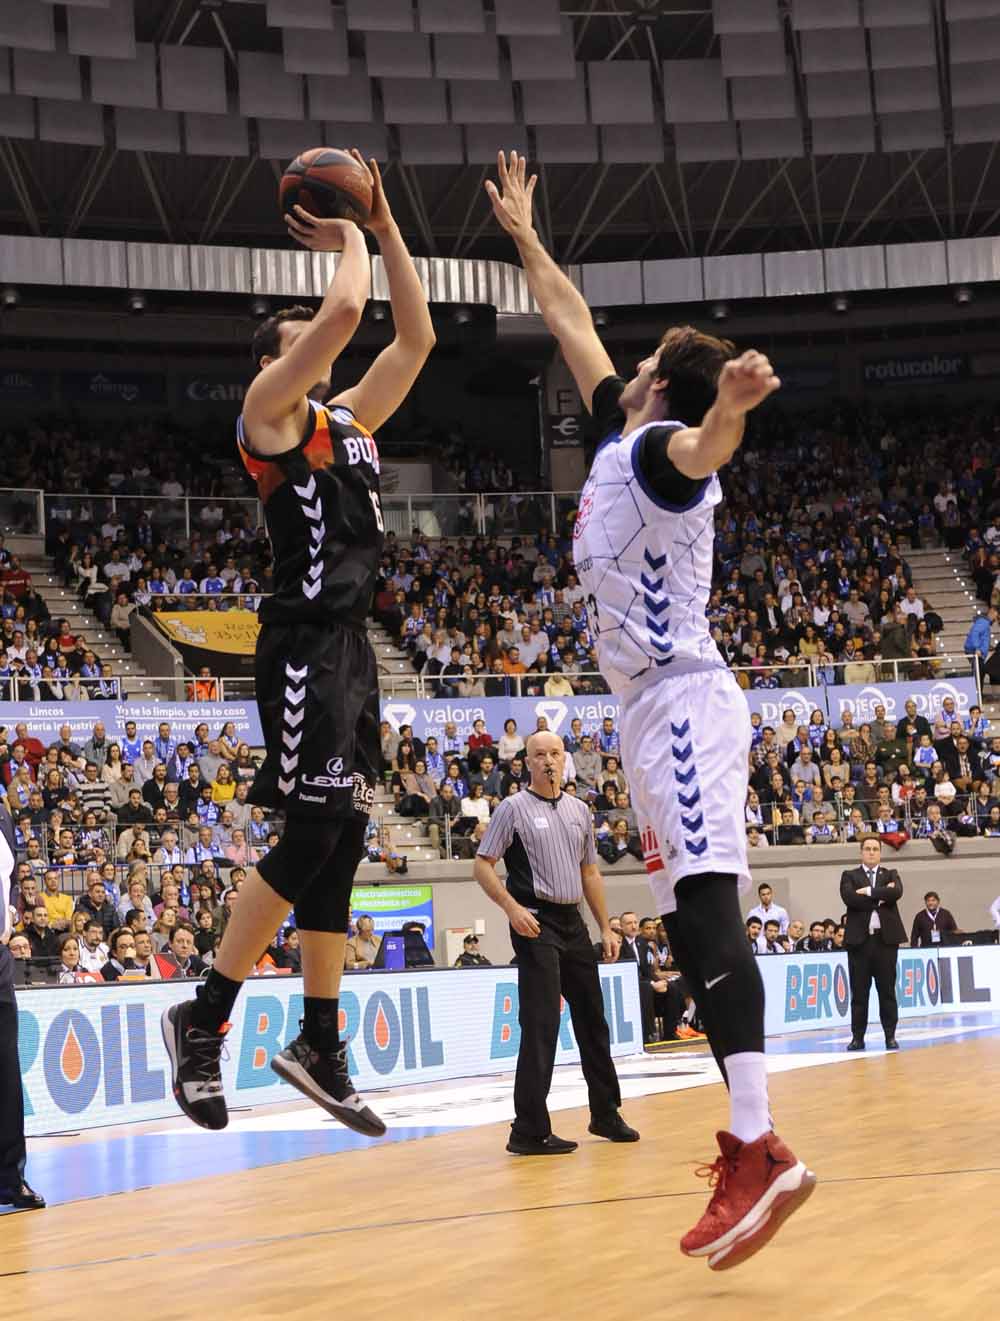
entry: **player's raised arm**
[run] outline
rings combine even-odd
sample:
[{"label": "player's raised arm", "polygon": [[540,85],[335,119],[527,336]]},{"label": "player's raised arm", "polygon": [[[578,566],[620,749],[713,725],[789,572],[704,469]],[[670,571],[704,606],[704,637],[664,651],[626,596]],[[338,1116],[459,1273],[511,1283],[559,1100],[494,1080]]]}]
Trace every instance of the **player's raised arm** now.
[{"label": "player's raised arm", "polygon": [[708,477],[731,459],[742,441],[747,413],[780,387],[781,383],[767,357],[752,349],[725,363],[719,375],[716,400],[705,416],[700,426],[676,432],[668,440],[668,455],[672,463],[683,475],[693,479]]},{"label": "player's raised arm", "polygon": [[312,251],[341,251],[341,260],[317,314],[279,357],[261,359],[262,369],[247,391],[243,411],[245,423],[255,449],[261,454],[276,453],[289,447],[283,424],[303,404],[308,391],[320,380],[328,377],[331,364],[353,337],[361,318],[370,288],[370,262],[362,231],[350,220],[316,218],[297,205],[294,214],[285,218],[290,233]]},{"label": "player's raised arm", "polygon": [[509,166],[504,152],[497,154],[501,192],[491,180],[484,184],[495,215],[504,230],[513,238],[527,276],[529,288],[539,306],[546,324],[557,340],[586,406],[590,410],[594,390],[601,381],[614,373],[614,367],[597,334],[590,310],[582,296],[545,250],[532,223],[532,197],[537,178],[534,174],[527,181],[525,159],[512,151]]},{"label": "player's raised arm", "polygon": [[374,433],[402,404],[435,344],[435,336],[425,294],[411,256],[400,233],[385,196],[377,163],[373,160],[366,166],[358,150],[351,153],[371,173],[373,203],[368,227],[377,240],[387,276],[395,333],[393,341],[382,351],[357,385],[339,394],[333,402],[347,404],[365,428]]}]

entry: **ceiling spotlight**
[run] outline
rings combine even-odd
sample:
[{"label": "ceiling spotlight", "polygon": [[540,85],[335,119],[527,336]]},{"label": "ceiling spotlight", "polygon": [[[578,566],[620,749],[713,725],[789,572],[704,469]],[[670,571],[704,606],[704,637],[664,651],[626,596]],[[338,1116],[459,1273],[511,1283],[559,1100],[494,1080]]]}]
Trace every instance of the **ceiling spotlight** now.
[{"label": "ceiling spotlight", "polygon": [[594,312],[593,317],[593,322],[596,327],[603,328],[609,324],[609,318],[608,314],[605,310],[601,309]]},{"label": "ceiling spotlight", "polygon": [[268,300],[260,295],[251,299],[250,312],[252,316],[258,319],[264,319],[270,314],[270,305]]},{"label": "ceiling spotlight", "polygon": [[719,321],[727,319],[730,313],[730,308],[727,302],[722,301],[711,304],[710,313],[713,319]]},{"label": "ceiling spotlight", "polygon": [[841,294],[836,296],[832,299],[831,306],[833,311],[838,314],[846,314],[850,309],[850,301],[845,295]]},{"label": "ceiling spotlight", "polygon": [[455,322],[459,325],[468,325],[472,320],[472,312],[470,308],[466,306],[461,306],[455,309],[454,318]]},{"label": "ceiling spotlight", "polygon": [[127,306],[130,313],[134,315],[141,315],[147,310],[148,304],[145,294],[138,292],[133,292],[128,295],[127,302]]},{"label": "ceiling spotlight", "polygon": [[18,289],[12,286],[5,286],[0,294],[0,301],[3,307],[11,310],[17,307],[21,300],[20,294]]},{"label": "ceiling spotlight", "polygon": [[384,322],[387,318],[388,312],[384,302],[376,301],[372,303],[370,315],[373,322]]},{"label": "ceiling spotlight", "polygon": [[961,306],[966,305],[972,302],[974,298],[973,290],[967,285],[960,285],[955,288],[953,292],[953,297],[956,304]]}]

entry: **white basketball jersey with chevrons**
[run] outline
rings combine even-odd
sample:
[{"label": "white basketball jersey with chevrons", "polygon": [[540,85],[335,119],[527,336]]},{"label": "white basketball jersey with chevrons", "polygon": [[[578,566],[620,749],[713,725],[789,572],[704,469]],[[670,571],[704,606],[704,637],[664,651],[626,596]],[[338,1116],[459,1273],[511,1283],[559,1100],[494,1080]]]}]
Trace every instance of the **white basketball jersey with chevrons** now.
[{"label": "white basketball jersey with chevrons", "polygon": [[649,486],[639,466],[639,451],[644,434],[654,426],[665,432],[685,429],[683,422],[651,422],[623,436],[612,434],[601,444],[582,491],[574,531],[575,570],[587,595],[588,623],[596,639],[602,673],[615,693],[626,698],[661,678],[726,668],[710,633],[705,611],[711,590],[715,508],[723,498],[717,474],[706,477],[687,504],[678,507],[662,500]]}]

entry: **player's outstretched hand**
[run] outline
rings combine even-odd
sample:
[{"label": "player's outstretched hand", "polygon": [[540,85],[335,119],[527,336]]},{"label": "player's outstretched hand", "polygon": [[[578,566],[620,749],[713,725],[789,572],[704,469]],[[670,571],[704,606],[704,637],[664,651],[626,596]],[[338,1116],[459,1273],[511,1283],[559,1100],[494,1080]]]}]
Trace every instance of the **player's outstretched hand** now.
[{"label": "player's outstretched hand", "polygon": [[498,174],[502,191],[498,190],[492,180],[487,180],[484,185],[495,215],[502,228],[512,236],[516,242],[532,233],[532,199],[538,176],[532,174],[526,181],[526,160],[515,151],[511,152],[509,166],[504,151],[499,151],[498,156]]},{"label": "player's outstretched hand", "polygon": [[748,350],[739,357],[727,362],[720,373],[718,384],[718,400],[725,408],[740,412],[746,412],[757,406],[769,395],[779,388],[781,384],[768,358],[755,350]]},{"label": "player's outstretched hand", "polygon": [[299,205],[295,205],[292,212],[286,212],[285,219],[288,233],[305,247],[318,252],[335,252],[343,250],[350,231],[358,228],[352,220],[318,218],[314,216]]},{"label": "player's outstretched hand", "polygon": [[362,169],[366,170],[370,179],[372,190],[372,203],[370,216],[366,228],[377,237],[393,224],[394,219],[385,194],[378,164],[373,157],[366,161],[357,148],[350,148],[350,154]]}]

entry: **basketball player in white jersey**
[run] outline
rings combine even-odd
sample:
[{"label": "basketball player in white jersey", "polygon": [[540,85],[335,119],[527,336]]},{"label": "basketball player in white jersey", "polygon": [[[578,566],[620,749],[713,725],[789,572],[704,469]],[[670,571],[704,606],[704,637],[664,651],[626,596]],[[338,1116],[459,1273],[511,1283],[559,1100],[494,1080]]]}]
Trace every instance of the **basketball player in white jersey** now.
[{"label": "basketball player in white jersey", "polygon": [[529,286],[590,410],[601,442],[581,495],[574,534],[574,557],[604,675],[620,699],[623,758],[642,832],[647,870],[676,962],[692,987],[730,1096],[730,1128],[718,1134],[720,1154],[711,1167],[713,1197],[699,1223],[680,1241],[683,1253],[707,1257],[711,1269],[729,1269],[759,1250],[812,1190],[816,1179],[771,1130],[764,1051],[764,1000],[761,979],[745,935],[738,894],[750,884],[744,816],[751,731],[747,703],[711,638],[705,612],[711,586],[715,507],[722,497],[718,474],[742,441],[746,414],[781,385],[766,357],[751,350],[737,357],[731,344],[686,327],[670,328],[628,383],[617,376],[583,298],[545,251],[531,223],[534,176],[526,180],[524,158],[499,154],[500,187],[486,183],[495,216],[517,245]]}]

